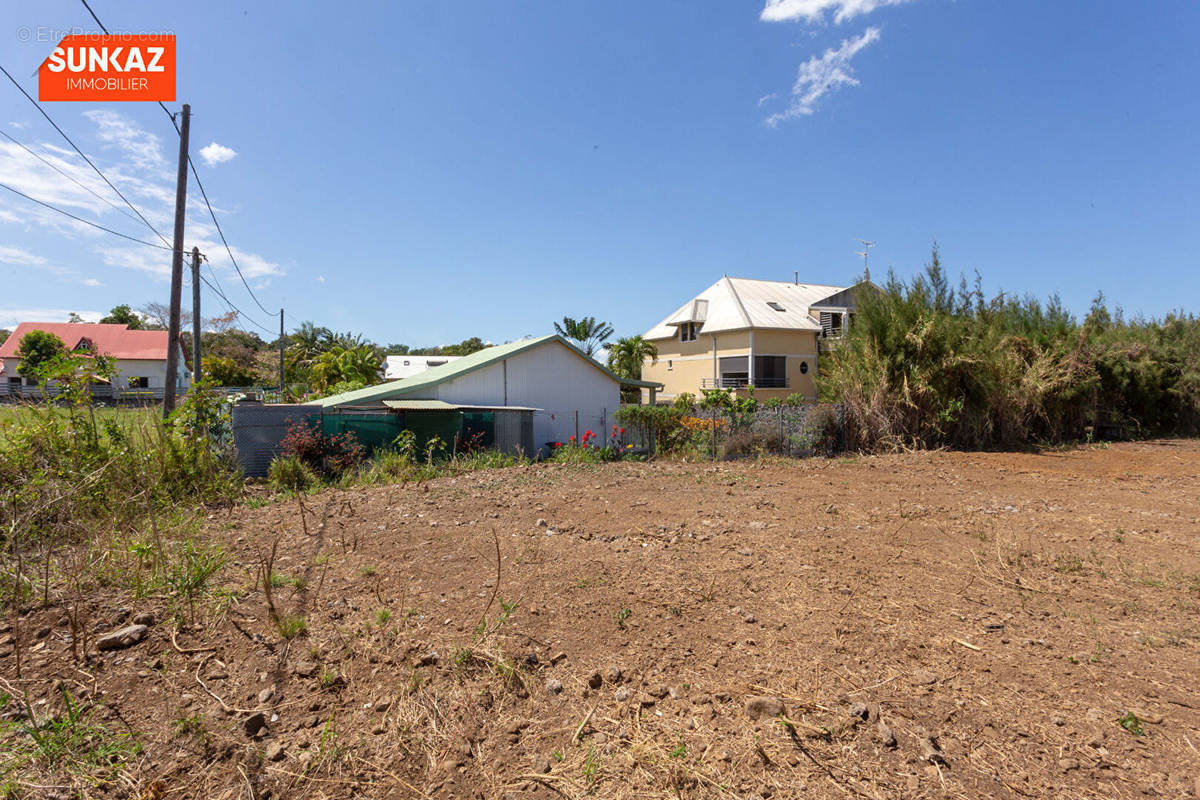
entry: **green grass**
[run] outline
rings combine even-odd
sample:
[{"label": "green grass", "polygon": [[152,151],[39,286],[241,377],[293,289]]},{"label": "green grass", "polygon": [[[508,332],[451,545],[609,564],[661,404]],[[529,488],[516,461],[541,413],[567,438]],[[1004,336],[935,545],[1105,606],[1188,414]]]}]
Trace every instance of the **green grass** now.
[{"label": "green grass", "polygon": [[[106,406],[93,408],[98,422],[112,420],[127,426],[139,426],[162,416],[161,407],[151,406]],[[45,406],[31,406],[27,404],[5,403],[0,405],[0,438],[4,438],[8,430],[23,424],[35,414],[43,410]],[[64,407],[55,407],[55,413],[67,416],[68,410]]]}]

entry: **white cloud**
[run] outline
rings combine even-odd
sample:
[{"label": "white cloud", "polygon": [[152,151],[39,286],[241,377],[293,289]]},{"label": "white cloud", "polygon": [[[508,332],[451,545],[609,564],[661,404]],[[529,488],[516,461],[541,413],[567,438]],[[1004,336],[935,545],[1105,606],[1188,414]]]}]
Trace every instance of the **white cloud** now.
[{"label": "white cloud", "polygon": [[159,137],[141,128],[135,123],[115,111],[99,109],[85,112],[82,114],[96,124],[100,140],[118,148],[128,156],[138,168],[149,169],[161,167],[166,163],[161,150]]},{"label": "white cloud", "polygon": [[[147,242],[160,241],[75,152],[60,144],[30,139],[25,145],[74,181],[15,144],[0,141],[0,172],[4,182],[27,195]],[[0,261],[47,273],[76,285],[104,286],[110,275],[96,269],[97,265],[133,270],[161,284],[170,277],[171,252],[123,241],[29,201],[5,194],[0,200],[0,224],[12,223],[56,243],[71,240],[82,246],[84,251],[69,257],[91,266],[86,272],[59,266],[19,247],[0,246]],[[103,172],[169,241],[175,199],[174,174],[163,155],[161,140],[118,112],[109,110],[90,110],[82,114],[96,126],[92,139],[77,136],[76,140]],[[186,248],[198,247],[208,257],[232,299],[240,283],[198,191],[190,191],[187,211]],[[232,251],[251,286],[266,286],[265,280],[286,274],[283,267],[259,254],[234,247]],[[19,288],[6,287],[5,298],[11,302],[32,298],[33,306],[48,288],[36,282]],[[223,209],[213,197],[214,208],[233,243],[239,234],[227,222],[237,211]],[[214,143],[202,150],[219,153],[224,162],[235,156],[233,149]],[[106,146],[100,153],[97,142]]]},{"label": "white cloud", "polygon": [[21,248],[17,247],[7,246],[0,245],[0,263],[22,266],[38,266],[46,264],[46,259]]},{"label": "white cloud", "polygon": [[220,144],[215,141],[200,149],[199,153],[207,165],[211,167],[230,161],[237,155],[237,152],[231,148]]},{"label": "white cloud", "polygon": [[811,115],[819,101],[826,95],[843,86],[857,86],[859,81],[854,75],[850,65],[851,60],[863,49],[880,38],[879,28],[870,27],[859,37],[844,40],[838,48],[829,48],[820,56],[814,56],[799,66],[797,78],[791,90],[791,100],[788,108],[767,118],[766,123],[772,127],[784,120]]},{"label": "white cloud", "polygon": [[772,22],[795,21],[802,20],[809,24],[823,21],[827,11],[833,11],[833,21],[840,24],[857,16],[870,13],[880,7],[898,5],[910,0],[768,0],[760,15],[760,20]]},{"label": "white cloud", "polygon": [[98,322],[105,314],[100,311],[74,311],[70,309],[22,308],[0,308],[0,328],[11,329],[21,322],[66,322],[71,313],[77,313],[86,322]]}]

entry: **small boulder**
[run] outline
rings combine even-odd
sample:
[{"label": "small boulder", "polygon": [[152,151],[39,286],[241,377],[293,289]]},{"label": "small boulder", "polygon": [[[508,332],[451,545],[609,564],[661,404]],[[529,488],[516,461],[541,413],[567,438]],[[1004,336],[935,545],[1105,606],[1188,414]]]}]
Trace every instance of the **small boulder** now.
[{"label": "small boulder", "polygon": [[156,621],[154,613],[149,611],[143,611],[134,616],[132,622],[138,624],[149,626],[154,625]]},{"label": "small boulder", "polygon": [[316,675],[318,667],[314,662],[307,660],[302,660],[295,663],[294,672],[298,677],[306,678],[310,678]]},{"label": "small boulder", "polygon": [[857,702],[848,707],[848,715],[851,717],[856,717],[863,720],[867,720],[870,715],[870,710],[867,704],[862,702]]},{"label": "small boulder", "polygon": [[125,648],[140,642],[144,637],[149,627],[143,624],[133,624],[101,636],[97,640],[97,648],[101,651],[107,651]]},{"label": "small boulder", "polygon": [[267,761],[276,762],[283,760],[286,756],[286,747],[282,742],[275,740],[267,744],[264,752],[264,756]]},{"label": "small boulder", "polygon": [[556,679],[549,679],[546,684],[547,691],[551,694],[554,695],[560,694],[563,690],[563,685],[561,681]]},{"label": "small boulder", "polygon": [[622,678],[622,671],[616,666],[609,666],[605,672],[605,676],[608,681],[613,684],[619,683]]},{"label": "small boulder", "polygon": [[761,719],[774,717],[786,714],[786,708],[783,699],[776,697],[753,697],[748,700],[745,710],[750,719],[756,721]]}]

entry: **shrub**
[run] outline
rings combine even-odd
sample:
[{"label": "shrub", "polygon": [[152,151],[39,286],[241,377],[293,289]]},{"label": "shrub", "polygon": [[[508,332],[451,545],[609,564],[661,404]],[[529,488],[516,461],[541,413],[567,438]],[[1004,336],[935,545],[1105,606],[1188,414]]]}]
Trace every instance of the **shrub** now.
[{"label": "shrub", "polygon": [[1115,424],[1135,434],[1195,433],[1200,427],[1200,321],[1191,315],[1170,315],[1164,321],[1126,320],[1109,312],[1099,296],[1082,325],[1053,296],[1048,303],[1002,295],[985,301],[978,280],[973,290],[962,281],[957,292],[948,285],[936,247],[924,274],[905,284],[891,275],[881,292],[859,290],[855,319],[846,336],[824,359],[819,385],[823,399],[845,404],[848,446],[864,449],[943,446],[978,448],[1078,439]]},{"label": "shrub", "polygon": [[298,456],[294,455],[276,457],[271,463],[268,472],[268,480],[271,486],[279,491],[302,492],[319,483],[319,477],[310,466]]},{"label": "shrub", "polygon": [[281,456],[294,456],[317,474],[336,478],[350,472],[361,464],[365,456],[365,450],[352,431],[327,436],[315,425],[303,422],[290,425],[287,433],[281,441]]}]

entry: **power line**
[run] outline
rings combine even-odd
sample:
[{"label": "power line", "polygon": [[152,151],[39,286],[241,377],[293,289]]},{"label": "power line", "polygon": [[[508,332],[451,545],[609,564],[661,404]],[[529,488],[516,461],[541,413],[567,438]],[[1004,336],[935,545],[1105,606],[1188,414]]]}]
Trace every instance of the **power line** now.
[{"label": "power line", "polygon": [[[201,179],[189,154],[188,161],[193,176],[202,194],[204,201],[230,260],[247,291],[263,313],[274,316],[274,312],[270,311],[260,302],[248,283],[234,257],[208,198]],[[98,26],[107,34],[110,33],[86,0],[80,0]],[[162,102],[158,100],[158,104],[167,115],[178,135],[180,132],[174,116]]]},{"label": "power line", "polygon": [[[100,20],[94,11],[86,0],[80,0],[93,19],[105,34],[109,34],[108,30]],[[179,129],[175,121],[175,116],[165,105],[162,101],[157,101],[157,103],[171,121],[178,135]]]},{"label": "power line", "polygon": [[243,284],[253,300],[264,313],[272,316],[276,315],[262,304],[254,293],[241,270],[234,257],[206,194],[204,187],[189,154],[188,159],[192,172],[217,231],[226,250],[228,256]]},{"label": "power line", "polygon": [[46,202],[37,199],[7,184],[0,183],[0,187],[8,190],[24,198],[79,222],[120,237],[137,243],[163,250],[173,251],[172,247],[166,246],[143,240],[124,234],[80,217]]},{"label": "power line", "polygon": [[[0,70],[25,97],[101,178],[125,203],[165,244],[169,244],[166,239],[99,169],[54,121],[45,110],[15,79],[1,64]],[[167,246],[169,250],[174,248]]]},{"label": "power line", "polygon": [[50,161],[3,130],[0,130],[0,134],[63,176],[102,201],[135,222],[138,221],[126,211],[73,176],[66,172]]},{"label": "power line", "polygon": [[200,279],[206,285],[224,302],[227,307],[234,311],[242,318],[251,323],[268,334],[274,336],[274,332],[243,312],[226,297],[217,287],[201,274]]}]

